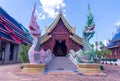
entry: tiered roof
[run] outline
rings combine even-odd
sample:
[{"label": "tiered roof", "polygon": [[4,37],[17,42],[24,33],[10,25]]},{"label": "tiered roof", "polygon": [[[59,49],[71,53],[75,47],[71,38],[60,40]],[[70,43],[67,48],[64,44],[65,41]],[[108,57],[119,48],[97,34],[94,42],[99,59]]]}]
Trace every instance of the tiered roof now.
[{"label": "tiered roof", "polygon": [[31,38],[29,34],[27,29],[21,24],[19,23],[13,18],[5,11],[0,7],[0,38],[7,40],[11,42],[17,43],[21,43],[32,44],[31,40],[29,39]]},{"label": "tiered roof", "polygon": [[82,38],[81,38],[75,34],[75,27],[71,27],[69,23],[68,23],[63,15],[61,10],[60,10],[56,18],[52,24],[48,27],[46,27],[46,31],[47,33],[41,37],[41,44],[42,44],[48,40],[52,37],[49,33],[52,32],[54,28],[55,28],[59,21],[61,19],[63,23],[70,33],[71,33],[70,38],[75,42],[80,45],[83,45]]},{"label": "tiered roof", "polygon": [[107,47],[110,48],[118,47],[120,44],[120,27],[118,27],[116,32],[112,39],[109,43]]}]

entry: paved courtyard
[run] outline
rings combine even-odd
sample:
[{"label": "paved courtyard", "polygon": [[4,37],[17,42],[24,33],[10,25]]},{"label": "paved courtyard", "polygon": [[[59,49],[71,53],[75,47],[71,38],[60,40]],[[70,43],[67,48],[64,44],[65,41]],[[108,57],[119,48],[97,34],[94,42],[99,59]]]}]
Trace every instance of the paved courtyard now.
[{"label": "paved courtyard", "polygon": [[46,73],[34,74],[22,74],[21,75],[20,70],[19,68],[20,64],[15,64],[11,65],[0,65],[0,81],[120,81],[120,66],[110,65],[104,65],[105,70],[103,71],[107,74],[103,76],[93,76],[79,75],[76,73],[59,73],[61,74],[57,73],[52,73],[54,74],[49,73],[45,74]]}]

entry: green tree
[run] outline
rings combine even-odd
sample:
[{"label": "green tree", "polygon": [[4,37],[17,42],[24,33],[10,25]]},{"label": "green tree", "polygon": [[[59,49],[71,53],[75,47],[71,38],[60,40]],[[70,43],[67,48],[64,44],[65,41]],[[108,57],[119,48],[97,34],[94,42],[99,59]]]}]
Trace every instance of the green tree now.
[{"label": "green tree", "polygon": [[112,53],[112,51],[106,48],[103,48],[101,51],[102,57],[105,58],[108,56],[106,55],[111,55]]},{"label": "green tree", "polygon": [[98,50],[98,46],[99,44],[96,40],[95,44],[96,50]]},{"label": "green tree", "polygon": [[99,43],[101,49],[105,47],[105,46],[101,40]]},{"label": "green tree", "polygon": [[[112,51],[106,48],[102,41],[98,42],[96,40],[95,44],[96,48],[95,52],[97,56],[97,59],[98,57],[100,61],[102,58],[106,58],[108,56],[106,55],[111,55],[112,53]],[[97,49],[98,46],[102,49],[100,50]]]},{"label": "green tree", "polygon": [[21,47],[20,53],[19,56],[21,60],[22,63],[29,63],[28,55],[28,51],[30,47],[30,45],[26,45],[22,44]]}]

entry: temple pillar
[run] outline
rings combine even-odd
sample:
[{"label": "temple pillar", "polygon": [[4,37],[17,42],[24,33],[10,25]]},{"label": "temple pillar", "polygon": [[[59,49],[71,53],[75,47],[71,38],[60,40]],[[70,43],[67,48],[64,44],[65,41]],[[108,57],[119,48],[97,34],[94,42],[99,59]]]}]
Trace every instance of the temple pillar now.
[{"label": "temple pillar", "polygon": [[[0,42],[0,54],[2,54],[1,51],[1,39]],[[0,60],[0,64],[2,64],[2,60]]]},{"label": "temple pillar", "polygon": [[119,48],[118,59],[120,59],[120,45]]},{"label": "temple pillar", "polygon": [[19,55],[21,48],[21,44],[18,45],[17,56],[17,62],[20,62],[20,59]]},{"label": "temple pillar", "polygon": [[8,41],[5,46],[5,56],[4,63],[9,63],[10,50],[10,43]]},{"label": "temple pillar", "polygon": [[13,56],[13,62],[16,62],[17,61],[18,51],[18,45],[14,45]]},{"label": "temple pillar", "polygon": [[1,39],[0,41],[0,50],[1,48]]}]

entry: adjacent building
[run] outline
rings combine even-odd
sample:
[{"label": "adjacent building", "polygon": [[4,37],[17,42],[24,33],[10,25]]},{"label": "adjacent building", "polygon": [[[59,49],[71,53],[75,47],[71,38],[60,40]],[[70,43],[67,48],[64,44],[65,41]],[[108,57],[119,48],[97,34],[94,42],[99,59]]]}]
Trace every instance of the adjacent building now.
[{"label": "adjacent building", "polygon": [[118,27],[116,32],[112,39],[109,43],[107,47],[109,49],[112,51],[112,55],[108,56],[111,58],[115,58],[120,59],[120,27]]},{"label": "adjacent building", "polygon": [[19,59],[19,53],[21,44],[32,44],[31,39],[30,41],[30,36],[27,29],[21,24],[19,23],[5,11],[0,7],[0,64],[9,63],[13,63],[21,61]]}]

